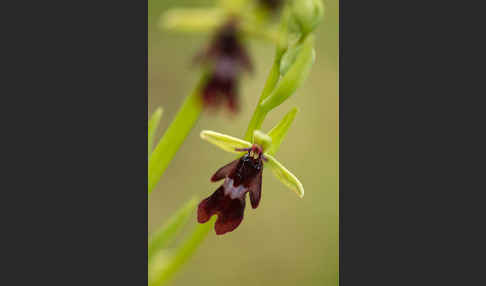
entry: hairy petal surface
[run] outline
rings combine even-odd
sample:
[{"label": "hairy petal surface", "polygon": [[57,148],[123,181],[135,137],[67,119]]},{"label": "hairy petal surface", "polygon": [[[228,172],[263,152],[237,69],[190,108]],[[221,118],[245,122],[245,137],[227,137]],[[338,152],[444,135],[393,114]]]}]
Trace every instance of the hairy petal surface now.
[{"label": "hairy petal surface", "polygon": [[218,217],[215,224],[215,231],[218,236],[232,231],[238,227],[243,220],[245,205],[245,200],[238,199],[233,199],[229,196],[225,195],[224,186],[220,186],[212,195],[201,202],[198,207],[198,223],[206,223],[213,215],[217,215]]}]

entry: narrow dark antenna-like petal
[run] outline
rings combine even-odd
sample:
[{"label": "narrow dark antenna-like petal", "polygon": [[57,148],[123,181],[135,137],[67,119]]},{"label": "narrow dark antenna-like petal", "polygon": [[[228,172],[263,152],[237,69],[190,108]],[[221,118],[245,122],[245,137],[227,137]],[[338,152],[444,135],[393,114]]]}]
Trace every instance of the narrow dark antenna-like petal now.
[{"label": "narrow dark antenna-like petal", "polygon": [[240,159],[237,159],[233,161],[217,170],[213,176],[211,177],[211,181],[214,182],[218,181],[228,176],[229,176],[229,174],[233,172],[237,166]]},{"label": "narrow dark antenna-like petal", "polygon": [[250,181],[249,186],[248,185],[250,199],[252,208],[255,209],[258,207],[261,197],[262,179],[263,167],[256,176]]}]

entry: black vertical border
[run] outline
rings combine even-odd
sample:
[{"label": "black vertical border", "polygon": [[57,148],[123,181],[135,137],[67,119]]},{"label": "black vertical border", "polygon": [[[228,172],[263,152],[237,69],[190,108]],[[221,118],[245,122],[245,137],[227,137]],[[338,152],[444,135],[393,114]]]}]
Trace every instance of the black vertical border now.
[{"label": "black vertical border", "polygon": [[0,284],[97,285],[147,285],[147,146],[148,104],[148,0],[132,1],[88,1],[77,2],[55,2],[23,3],[5,10],[13,19],[7,20],[9,32],[1,42],[11,50],[4,54],[12,63],[11,67],[3,65],[8,72],[2,83],[2,88],[10,84],[10,89],[2,93],[7,102],[1,106],[14,112],[3,120],[13,127],[17,134],[2,134],[4,141],[12,142],[1,162],[9,167],[2,180],[11,182],[2,188],[2,217],[10,222],[2,230],[2,238],[12,238],[9,242],[1,242],[9,251],[2,251],[4,260],[9,262],[1,278],[9,281]]},{"label": "black vertical border", "polygon": [[390,1],[362,1],[340,0],[340,179],[340,285],[484,285],[484,279],[484,189],[484,102],[485,87],[481,77],[484,73],[484,18],[481,14],[483,10],[472,1],[458,5],[445,5],[439,1],[422,1],[418,3],[406,3]]}]

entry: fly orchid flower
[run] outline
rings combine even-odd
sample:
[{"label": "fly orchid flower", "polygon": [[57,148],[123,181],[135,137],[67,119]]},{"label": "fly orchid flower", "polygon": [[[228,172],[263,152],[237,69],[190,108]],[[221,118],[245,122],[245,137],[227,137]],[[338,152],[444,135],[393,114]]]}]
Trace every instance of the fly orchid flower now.
[{"label": "fly orchid flower", "polygon": [[198,209],[198,223],[205,223],[214,215],[218,215],[215,225],[215,232],[219,235],[232,231],[238,227],[243,219],[247,192],[253,209],[257,208],[261,198],[262,176],[264,166],[268,165],[279,180],[295,192],[301,199],[304,195],[304,190],[302,184],[292,173],[272,156],[278,148],[295,114],[295,110],[286,116],[283,121],[267,134],[257,130],[253,132],[253,143],[227,135],[207,130],[201,132],[201,138],[229,152],[242,154],[244,155],[217,170],[211,178],[212,183],[224,179],[223,184],[210,196],[200,202]]},{"label": "fly orchid flower", "polygon": [[252,71],[252,66],[251,61],[245,47],[241,41],[238,28],[238,23],[234,20],[230,20],[219,29],[213,37],[212,41],[207,49],[196,57],[196,60],[207,66],[209,72],[207,80],[202,89],[203,103],[207,106],[218,106],[224,100],[231,111],[235,112],[238,107],[238,83],[240,75],[243,70]]}]

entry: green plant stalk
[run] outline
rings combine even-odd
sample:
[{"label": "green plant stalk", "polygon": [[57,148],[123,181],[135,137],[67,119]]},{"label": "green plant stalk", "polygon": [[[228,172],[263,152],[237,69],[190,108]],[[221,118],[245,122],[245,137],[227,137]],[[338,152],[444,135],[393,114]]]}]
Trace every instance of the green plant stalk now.
[{"label": "green plant stalk", "polygon": [[280,56],[276,56],[275,60],[270,71],[268,76],[263,90],[251,119],[244,137],[244,140],[251,142],[254,130],[260,129],[261,126],[265,118],[269,111],[269,110],[260,107],[261,102],[269,96],[272,92],[279,79],[280,75]]},{"label": "green plant stalk", "polygon": [[153,148],[152,148],[155,135],[156,132],[162,116],[163,111],[161,107],[158,107],[153,113],[148,122],[148,155],[149,157],[151,153]]},{"label": "green plant stalk", "polygon": [[197,205],[198,201],[194,196],[180,208],[177,212],[173,214],[167,222],[158,230],[151,235],[150,234],[148,245],[148,260],[150,264],[150,262],[156,253],[162,249],[167,248],[168,245],[180,231],[182,228],[188,221],[194,209]]},{"label": "green plant stalk", "polygon": [[166,284],[181,267],[192,255],[213,227],[216,219],[214,215],[210,221],[204,224],[198,224],[191,235],[186,239],[176,251],[174,255],[166,266],[163,271],[159,272],[156,277],[150,280],[149,286],[161,286]]},{"label": "green plant stalk", "polygon": [[279,43],[276,45],[274,61],[268,76],[263,90],[244,136],[244,140],[252,142],[253,131],[261,128],[266,116],[270,110],[261,107],[261,103],[270,95],[279,81],[280,77],[280,65],[281,59],[283,55],[287,48],[287,36],[288,24],[290,17],[290,11],[287,5],[284,9],[279,29],[279,37],[280,35]]},{"label": "green plant stalk", "polygon": [[295,63],[280,81],[280,62],[282,54],[281,50],[278,47],[276,54],[275,60],[256,108],[251,119],[247,130],[245,134],[244,139],[251,142],[253,131],[260,128],[265,119],[268,112],[282,103],[295,92],[297,88],[307,76],[312,65],[314,55],[313,49],[314,39],[312,35],[309,35],[303,43],[303,49],[301,55],[297,58]]},{"label": "green plant stalk", "polygon": [[203,103],[200,94],[200,89],[206,78],[203,76],[193,92],[185,100],[174,119],[153,151],[149,159],[148,168],[148,194],[150,194],[162,176],[168,165],[187,136],[197,121],[203,108]]}]

